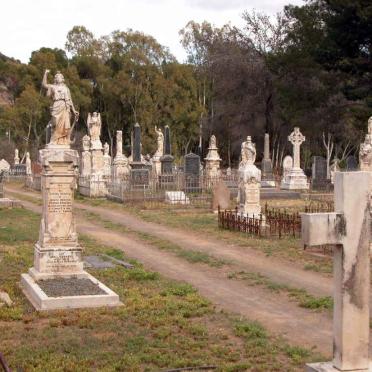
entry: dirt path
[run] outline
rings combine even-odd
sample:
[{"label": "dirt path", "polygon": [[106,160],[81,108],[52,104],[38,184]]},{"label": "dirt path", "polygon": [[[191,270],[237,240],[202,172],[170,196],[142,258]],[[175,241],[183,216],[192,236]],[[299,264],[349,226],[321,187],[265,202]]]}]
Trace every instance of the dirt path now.
[{"label": "dirt path", "polygon": [[[308,271],[298,267],[294,263],[289,263],[274,257],[267,257],[261,252],[251,248],[234,245],[219,241],[212,237],[206,237],[199,233],[195,233],[191,234],[187,231],[154,223],[145,221],[138,217],[124,211],[118,211],[96,206],[75,202],[75,207],[94,213],[99,214],[102,218],[127,227],[134,231],[146,233],[171,242],[185,249],[204,252],[209,254],[216,258],[228,260],[233,262],[235,271],[244,271],[260,273],[274,282],[296,288],[303,288],[309,293],[315,296],[332,296],[333,283],[331,278],[316,272]],[[40,198],[40,194],[33,192],[7,186],[6,190],[29,195],[33,197]]]},{"label": "dirt path", "polygon": [[[88,221],[83,217],[79,217],[77,223],[78,233],[85,234],[108,246],[123,250],[127,256],[136,259],[152,270],[156,271],[169,278],[188,282],[198,289],[200,293],[211,301],[220,309],[240,315],[252,320],[257,320],[273,334],[281,335],[287,339],[290,344],[308,347],[315,347],[324,355],[331,355],[332,338],[331,325],[331,315],[327,312],[317,313],[298,307],[294,302],[289,302],[287,296],[274,295],[268,291],[256,286],[248,286],[241,282],[227,279],[221,269],[212,268],[202,264],[192,264],[171,254],[139,241],[125,234],[110,230]],[[29,201],[22,201],[24,207],[38,213],[42,212],[41,207]]]}]

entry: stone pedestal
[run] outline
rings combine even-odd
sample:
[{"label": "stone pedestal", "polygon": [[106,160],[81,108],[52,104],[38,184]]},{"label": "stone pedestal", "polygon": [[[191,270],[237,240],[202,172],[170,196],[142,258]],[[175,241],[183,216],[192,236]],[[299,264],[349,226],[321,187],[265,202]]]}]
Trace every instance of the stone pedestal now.
[{"label": "stone pedestal", "polygon": [[72,302],[62,298],[48,297],[38,285],[38,281],[48,279],[56,279],[66,277],[86,278],[91,279],[90,275],[83,270],[82,249],[78,242],[73,211],[73,201],[76,179],[76,170],[79,158],[77,151],[72,150],[68,147],[55,145],[40,151],[39,157],[43,168],[42,175],[42,187],[43,209],[38,241],[35,246],[34,255],[34,267],[30,269],[28,274],[22,274],[22,284],[24,293],[37,310],[74,307],[85,307],[120,304],[118,296],[111,291],[104,290],[105,295],[75,296]]},{"label": "stone pedestal", "polygon": [[160,162],[161,157],[155,155],[152,159],[152,169],[155,174],[156,175],[160,175],[162,171],[161,170],[161,160]]},{"label": "stone pedestal", "polygon": [[261,173],[259,169],[253,164],[246,164],[239,169],[239,177],[238,196],[239,210],[240,214],[246,217],[254,217],[258,218],[261,213],[260,196],[260,185]]},{"label": "stone pedestal", "polygon": [[80,173],[82,177],[86,177],[90,176],[91,172],[91,153],[88,151],[83,151],[81,155],[80,168]]},{"label": "stone pedestal", "polygon": [[[339,372],[341,371],[333,366],[332,362],[325,362],[323,363],[317,363],[307,364],[306,367],[305,372]],[[358,370],[352,370],[361,372],[365,371],[366,372],[372,372],[372,363],[370,363],[368,369]]]},{"label": "stone pedestal", "polygon": [[309,186],[308,181],[306,176],[301,168],[292,168],[289,172],[282,180],[281,185],[281,189],[288,190],[308,190]]},{"label": "stone pedestal", "polygon": [[216,184],[218,180],[221,175],[220,166],[221,159],[218,153],[218,149],[216,143],[216,138],[213,134],[210,139],[208,150],[208,153],[205,159],[205,176],[209,179],[210,185]]}]

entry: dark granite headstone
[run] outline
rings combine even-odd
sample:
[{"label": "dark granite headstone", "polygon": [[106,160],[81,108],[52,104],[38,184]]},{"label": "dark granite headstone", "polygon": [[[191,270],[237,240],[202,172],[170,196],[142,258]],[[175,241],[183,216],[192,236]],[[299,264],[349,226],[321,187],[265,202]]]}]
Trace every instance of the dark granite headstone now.
[{"label": "dark granite headstone", "polygon": [[172,174],[173,170],[173,163],[174,159],[172,155],[171,154],[171,145],[170,134],[170,130],[169,125],[165,127],[164,149],[164,155],[160,158],[161,164],[161,173],[164,174],[168,174],[166,175]]},{"label": "dark granite headstone", "polygon": [[358,168],[358,162],[355,156],[354,156],[351,155],[346,158],[346,167],[347,171],[356,171]]},{"label": "dark granite headstone", "polygon": [[133,153],[133,162],[141,162],[141,129],[138,123],[136,123],[134,127],[134,134]]},{"label": "dark granite headstone", "polygon": [[184,171],[186,175],[190,175],[197,176],[199,177],[200,171],[200,157],[194,153],[190,153],[185,156],[185,160]]},{"label": "dark granite headstone", "polygon": [[185,184],[185,188],[186,192],[201,192],[200,183],[200,156],[193,153],[190,153],[185,156],[184,162]]},{"label": "dark granite headstone", "polygon": [[131,179],[131,185],[133,189],[139,188],[141,189],[149,186],[149,175],[151,170],[149,165],[142,161],[141,156],[141,130],[140,126],[137,122],[134,127],[133,138],[133,160],[131,164],[131,173],[130,171]]},{"label": "dark granite headstone", "polygon": [[4,173],[5,173],[4,171],[0,171],[0,198],[3,198],[4,196],[3,187]]},{"label": "dark granite headstone", "polygon": [[314,156],[312,160],[312,188],[315,189],[322,189],[326,187],[330,182],[327,179],[327,162],[325,158],[321,156]]}]

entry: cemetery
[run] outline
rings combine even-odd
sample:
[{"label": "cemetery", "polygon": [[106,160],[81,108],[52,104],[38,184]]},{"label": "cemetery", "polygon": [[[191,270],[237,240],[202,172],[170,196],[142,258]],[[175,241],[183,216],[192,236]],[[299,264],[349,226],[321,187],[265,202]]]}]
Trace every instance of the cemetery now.
[{"label": "cemetery", "polygon": [[[32,51],[27,63],[0,54],[0,371],[134,371],[313,372],[372,371],[371,315],[372,121],[372,97],[368,81],[371,71],[371,7],[358,0],[357,4],[314,0],[295,5],[292,0],[275,16],[251,10],[249,3],[241,15],[245,27],[190,22],[178,33],[187,58],[183,63],[152,36],[131,28],[98,37],[84,26],[75,26],[68,32],[64,49],[45,47]],[[319,35],[319,43],[314,43],[313,32]]]}]

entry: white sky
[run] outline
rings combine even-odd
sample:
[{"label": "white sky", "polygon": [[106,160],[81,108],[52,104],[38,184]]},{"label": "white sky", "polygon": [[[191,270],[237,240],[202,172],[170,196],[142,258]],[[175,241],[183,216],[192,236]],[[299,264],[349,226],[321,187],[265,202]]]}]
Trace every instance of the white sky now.
[{"label": "white sky", "polygon": [[0,52],[23,62],[28,62],[31,52],[42,47],[60,48],[64,49],[67,33],[76,25],[84,25],[97,37],[108,34],[115,30],[124,30],[131,28],[152,35],[163,45],[169,47],[171,52],[182,62],[185,58],[185,53],[179,42],[178,31],[186,25],[188,21],[193,20],[199,22],[206,20],[216,26],[220,26],[229,22],[238,26],[242,25],[241,15],[244,10],[251,10],[262,11],[269,14],[274,14],[279,11],[287,4],[303,4],[303,0],[1,0],[0,43]]}]

